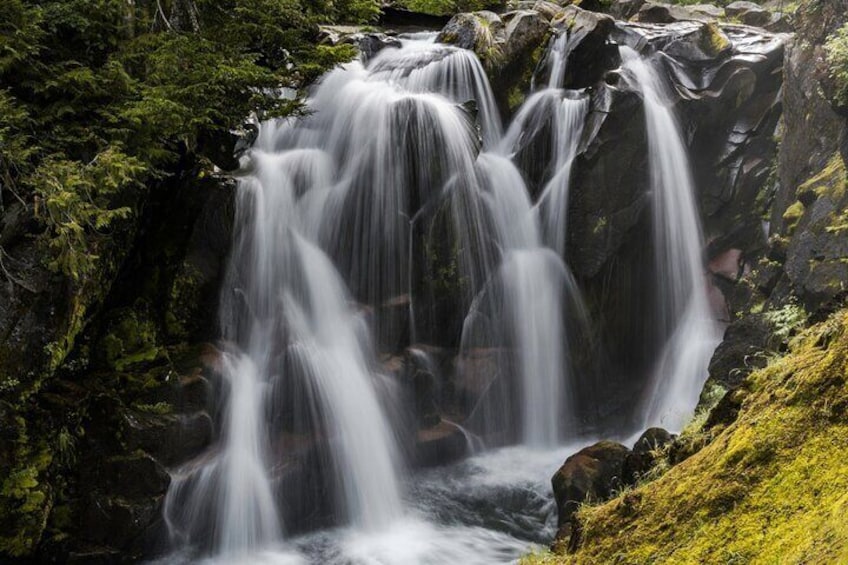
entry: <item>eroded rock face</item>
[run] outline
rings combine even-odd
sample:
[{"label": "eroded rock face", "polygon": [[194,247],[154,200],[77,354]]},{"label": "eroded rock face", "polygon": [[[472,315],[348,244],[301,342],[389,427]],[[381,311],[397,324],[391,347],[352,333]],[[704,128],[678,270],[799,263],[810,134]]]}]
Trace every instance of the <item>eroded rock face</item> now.
[{"label": "eroded rock face", "polygon": [[[706,235],[711,239],[707,258],[717,257],[735,248],[739,265],[755,261],[766,245],[757,202],[766,189],[776,150],[774,135],[780,114],[781,68],[786,38],[744,26],[685,21],[669,24],[617,23],[612,38],[648,55],[664,73],[688,147]],[[603,349],[610,352],[611,375],[650,370],[653,356],[644,336],[645,315],[654,299],[653,260],[649,244],[651,233],[648,195],[648,160],[644,140],[645,124],[641,99],[620,73],[612,70],[589,90],[592,102],[585,140],[572,172],[568,251],[569,263],[599,315],[595,318],[606,341]],[[631,380],[612,382],[600,396],[614,402],[615,392],[635,386]],[[617,280],[617,292],[605,292],[605,280]]]}]

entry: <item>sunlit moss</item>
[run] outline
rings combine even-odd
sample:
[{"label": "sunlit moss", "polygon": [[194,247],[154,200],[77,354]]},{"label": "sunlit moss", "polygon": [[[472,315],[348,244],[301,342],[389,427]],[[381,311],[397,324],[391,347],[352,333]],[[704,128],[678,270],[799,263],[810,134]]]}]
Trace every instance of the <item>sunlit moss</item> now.
[{"label": "sunlit moss", "polygon": [[848,563],[848,473],[844,473],[848,451],[848,309],[792,339],[788,354],[749,376],[747,393],[738,419],[699,452],[668,471],[664,476],[602,506],[582,508],[579,515],[583,528],[582,543],[577,554],[532,556],[525,559],[525,564],[576,563],[664,563],[687,564],[718,563]]}]

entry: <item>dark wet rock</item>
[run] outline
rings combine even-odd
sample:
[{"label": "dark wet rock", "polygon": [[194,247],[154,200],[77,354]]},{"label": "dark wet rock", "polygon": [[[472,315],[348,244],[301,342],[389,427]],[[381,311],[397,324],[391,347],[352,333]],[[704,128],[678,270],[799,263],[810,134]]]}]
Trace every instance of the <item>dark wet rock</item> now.
[{"label": "dark wet rock", "polygon": [[778,33],[789,33],[795,30],[792,16],[786,13],[774,12],[771,13],[769,21],[761,26],[765,29],[771,32]]},{"label": "dark wet rock", "polygon": [[380,15],[379,24],[383,26],[400,26],[431,30],[438,29],[444,26],[452,17],[448,15],[441,15],[417,12],[389,4],[382,6]]},{"label": "dark wet rock", "polygon": [[675,436],[664,429],[655,427],[647,430],[638,438],[631,452],[627,454],[622,471],[622,480],[625,485],[634,485],[651,470],[658,458],[662,456],[662,450],[674,441]]},{"label": "dark wet rock", "polygon": [[649,1],[644,3],[639,9],[633,20],[644,23],[663,24],[688,21],[693,21],[708,22],[713,21],[717,18],[710,14],[711,10],[691,9],[690,7]]},{"label": "dark wet rock", "polygon": [[170,482],[170,478],[161,463],[149,455],[142,453],[116,456],[108,458],[103,466],[96,469],[96,477],[91,477],[100,488],[112,494],[130,499],[161,496],[166,492]]},{"label": "dark wet rock", "polygon": [[[745,275],[745,265],[754,264],[767,247],[759,211],[776,155],[775,132],[780,115],[781,69],[786,37],[743,26],[684,21],[665,25],[618,22],[611,38],[647,55],[664,76],[689,150],[705,231],[713,237],[708,258],[718,258],[735,248],[739,267]],[[641,99],[617,70],[611,70],[590,90],[591,110],[572,174],[569,215],[568,252],[569,264],[580,281],[593,311],[602,313],[595,319],[606,350],[611,352],[609,374],[650,372],[653,360],[651,339],[644,331],[645,314],[656,299],[652,251],[644,242],[651,239],[648,164],[644,140],[644,111]],[[613,377],[599,393],[599,397],[622,403],[633,390],[633,381],[619,382]],[[745,302],[728,295],[743,295],[745,284],[729,278],[721,286],[735,305]],[[606,291],[609,280],[617,281],[616,293]],[[616,397],[613,391],[631,391]]]},{"label": "dark wet rock", "polygon": [[645,4],[646,0],[615,0],[610,7],[609,10],[610,15],[619,20],[627,20],[636,15],[639,11],[641,7]]},{"label": "dark wet rock", "polygon": [[771,230],[774,240],[780,243],[786,257],[777,257],[782,263],[783,276],[775,285],[768,303],[778,308],[791,292],[800,297],[806,309],[813,314],[828,312],[840,304],[846,294],[844,281],[848,273],[845,267],[846,248],[842,231],[842,211],[848,203],[845,187],[846,176],[844,140],[848,131],[846,120],[832,104],[828,96],[829,80],[826,69],[821,66],[820,44],[844,21],[846,6],[845,2],[824,2],[814,11],[799,11],[797,17],[798,39],[789,47],[784,66],[786,81],[784,92],[784,129],[779,162],[779,183],[771,213]]},{"label": "dark wet rock", "polygon": [[621,488],[623,484],[622,480],[625,461],[630,451],[623,445],[609,441],[602,441],[586,448],[569,457],[552,478],[552,484],[558,511],[558,528],[557,539],[566,540],[571,536],[574,525],[573,517],[580,505],[586,501],[602,501],[608,499],[615,490]]},{"label": "dark wet rock", "polygon": [[454,375],[453,388],[467,407],[473,407],[481,396],[488,390],[499,376],[500,369],[499,360],[503,352],[495,349],[474,349],[467,352],[456,360],[456,368]]},{"label": "dark wet rock", "polygon": [[91,494],[84,505],[83,522],[89,527],[83,538],[92,543],[123,548],[123,557],[128,561],[146,554],[155,546],[157,538],[162,534],[164,529],[161,520],[161,499],[151,499],[138,502],[127,500],[121,497]]},{"label": "dark wet rock", "polygon": [[116,563],[120,563],[125,556],[122,552],[113,548],[103,547],[91,547],[68,552],[68,565],[113,565]]},{"label": "dark wet rock", "polygon": [[172,218],[188,232],[177,236],[165,233],[159,235],[164,241],[172,237],[186,242],[183,258],[174,267],[170,275],[166,301],[165,326],[169,339],[200,341],[217,338],[219,292],[232,239],[233,220],[235,211],[235,185],[231,180],[217,179],[208,179],[186,189],[183,194],[182,210],[191,210],[195,215],[182,219]]},{"label": "dark wet rock", "polygon": [[247,123],[235,130],[218,132],[213,135],[198,139],[198,150],[210,159],[214,165],[224,171],[231,172],[236,170],[240,167],[239,159],[246,149],[252,145],[258,133],[258,128],[253,124]]},{"label": "dark wet rock", "polygon": [[123,418],[123,434],[129,450],[141,449],[156,456],[166,465],[184,462],[200,453],[211,442],[213,426],[209,415],[203,412],[187,415],[169,414],[165,415],[151,414],[138,411],[127,411]]},{"label": "dark wet rock", "polygon": [[608,70],[617,66],[620,61],[617,47],[612,44],[610,37],[615,27],[614,19],[608,15],[584,10],[575,6],[568,6],[552,23],[558,34],[568,34],[568,42],[571,49],[566,60],[566,70],[563,87],[573,89],[579,89],[587,87],[600,81]]},{"label": "dark wet rock", "polygon": [[415,445],[415,465],[422,467],[441,465],[455,461],[469,454],[469,444],[465,432],[457,425],[451,422],[443,420],[434,426],[421,430],[417,433]]},{"label": "dark wet rock", "polygon": [[755,370],[767,365],[769,353],[776,351],[780,341],[774,334],[774,327],[763,314],[750,314],[735,320],[727,327],[722,341],[717,348],[710,362],[709,369],[710,381],[718,384],[727,389],[737,388],[746,376]]},{"label": "dark wet rock", "polygon": [[504,25],[500,17],[492,11],[483,11],[456,14],[441,31],[435,41],[475,51],[485,66],[491,67],[497,64],[505,38]]},{"label": "dark wet rock", "polygon": [[357,33],[348,36],[342,37],[339,42],[352,44],[358,47],[365,61],[369,60],[382,50],[388,48],[401,48],[401,43],[399,39],[382,33]]},{"label": "dark wet rock", "polygon": [[801,296],[807,309],[811,311],[830,311],[837,307],[848,293],[848,265],[845,261],[848,256],[848,240],[830,228],[841,223],[839,212],[845,204],[844,185],[846,179],[843,167],[838,182],[843,183],[843,194],[835,200],[825,196],[816,201],[805,214],[803,222],[799,227],[797,235],[791,238],[788,249],[784,269],[796,293]]}]

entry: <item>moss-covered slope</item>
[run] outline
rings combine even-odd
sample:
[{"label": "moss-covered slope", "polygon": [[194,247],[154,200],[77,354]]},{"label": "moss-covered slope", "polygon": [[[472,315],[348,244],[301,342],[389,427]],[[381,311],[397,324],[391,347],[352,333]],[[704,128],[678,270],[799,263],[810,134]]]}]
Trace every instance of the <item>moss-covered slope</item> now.
[{"label": "moss-covered slope", "polygon": [[666,563],[682,564],[727,563],[848,563],[848,310],[843,310],[794,339],[787,354],[749,376],[744,391],[745,400],[737,420],[717,434],[708,446],[655,481],[623,494],[602,506],[581,508],[582,539],[575,555],[529,557],[525,563],[622,563],[633,564]]}]

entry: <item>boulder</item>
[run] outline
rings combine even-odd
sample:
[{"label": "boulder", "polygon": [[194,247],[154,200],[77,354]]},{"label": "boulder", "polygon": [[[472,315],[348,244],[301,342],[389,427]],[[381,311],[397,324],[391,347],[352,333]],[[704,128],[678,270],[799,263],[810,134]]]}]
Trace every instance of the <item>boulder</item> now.
[{"label": "boulder", "polygon": [[454,16],[437,36],[436,41],[475,51],[486,66],[496,65],[502,55],[502,48],[505,38],[504,24],[500,17],[493,12],[483,10],[470,13],[461,13]]},{"label": "boulder", "polygon": [[696,25],[682,29],[663,47],[663,52],[677,61],[685,62],[717,64],[720,60],[728,56],[732,50],[732,44],[725,33],[714,23]]},{"label": "boulder", "polygon": [[745,24],[759,27],[764,26],[771,20],[771,16],[770,12],[759,5],[752,2],[739,0],[726,5],[725,12],[728,18],[734,18]]},{"label": "boulder", "polygon": [[716,383],[727,389],[733,389],[739,386],[745,377],[753,371],[766,365],[768,360],[768,352],[775,351],[779,345],[780,339],[774,335],[772,326],[763,314],[750,314],[734,320],[726,329],[724,338],[715,351],[709,365],[709,378],[712,383]]},{"label": "boulder", "polygon": [[502,112],[508,113],[519,104],[530,87],[533,72],[542,54],[542,47],[550,31],[549,20],[561,11],[555,4],[544,2],[539,6],[550,16],[545,15],[534,9],[522,9],[508,12],[500,16],[487,11],[457,14],[437,36],[437,41],[472,50],[476,53],[489,77],[496,100]]},{"label": "boulder", "polygon": [[641,7],[645,4],[646,0],[615,0],[610,7],[609,10],[610,15],[619,20],[627,20],[636,15],[639,11]]},{"label": "boulder", "polygon": [[382,33],[359,33],[341,38],[340,43],[348,43],[357,46],[361,53],[362,57],[366,62],[375,56],[377,53],[386,48],[401,48],[401,43],[399,39]]},{"label": "boulder", "polygon": [[710,14],[711,10],[697,9],[693,9],[689,7],[650,1],[644,3],[639,9],[633,20],[644,23],[664,24],[687,21],[693,21],[708,22],[715,21],[716,17]]},{"label": "boulder", "polygon": [[529,8],[537,12],[548,21],[550,21],[557,17],[562,11],[562,5],[546,0],[537,0],[534,2],[529,2]]},{"label": "boulder", "polygon": [[655,463],[659,452],[673,441],[676,436],[661,428],[654,427],[647,430],[638,438],[631,452],[627,454],[623,467],[622,476],[623,483],[627,485],[634,485],[651,470]]},{"label": "boulder", "polygon": [[[559,41],[565,34],[568,48],[563,87],[570,89],[580,89],[588,87],[600,81],[608,70],[616,68],[620,61],[617,46],[612,43],[610,38],[615,28],[615,20],[609,15],[592,12],[573,6],[568,6],[551,22],[558,34],[551,41]],[[536,77],[538,81],[548,82],[547,74],[551,71],[552,59],[544,60],[546,76]]]},{"label": "boulder", "polygon": [[724,18],[726,15],[725,9],[713,4],[696,4],[696,5],[687,6],[689,10],[697,14],[702,14],[714,19]]},{"label": "boulder", "polygon": [[506,32],[505,44],[503,48],[504,56],[508,62],[516,59],[538,47],[549,30],[548,20],[539,12],[534,10],[523,10],[503,14],[502,19],[506,24]]},{"label": "boulder", "polygon": [[609,498],[615,490],[621,488],[625,461],[630,451],[623,445],[609,441],[602,441],[583,449],[568,458],[551,479],[558,512],[558,540],[569,539],[574,525],[573,518],[581,503],[588,501],[602,501]]},{"label": "boulder", "polygon": [[437,425],[418,431],[415,442],[414,461],[417,466],[422,467],[442,465],[458,460],[470,453],[469,440],[464,430],[454,423],[442,419]]}]

